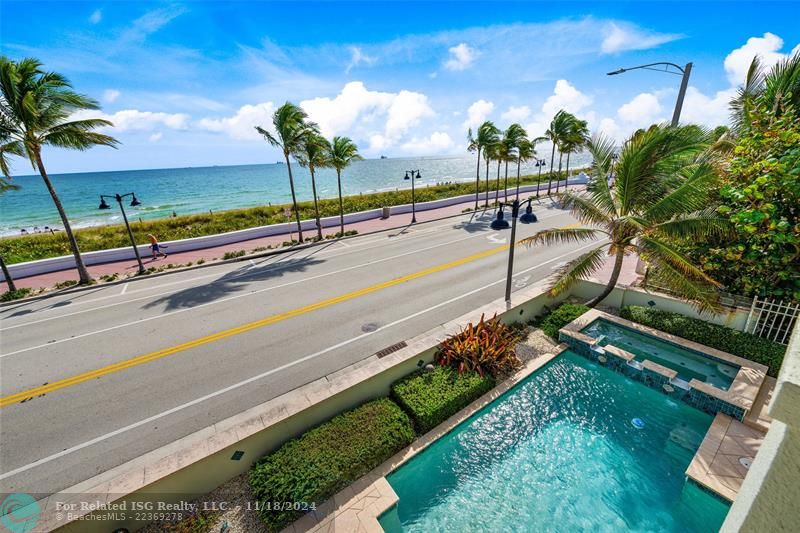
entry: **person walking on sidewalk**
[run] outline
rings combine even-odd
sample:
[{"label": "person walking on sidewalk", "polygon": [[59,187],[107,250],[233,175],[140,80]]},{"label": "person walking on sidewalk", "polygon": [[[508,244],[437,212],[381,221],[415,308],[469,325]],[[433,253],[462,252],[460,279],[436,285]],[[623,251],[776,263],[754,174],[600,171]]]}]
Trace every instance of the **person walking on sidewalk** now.
[{"label": "person walking on sidewalk", "polygon": [[156,237],[152,234],[148,234],[148,239],[149,237],[151,247],[152,255],[152,260],[156,260],[159,254],[166,258],[168,255],[160,250],[160,246]]}]

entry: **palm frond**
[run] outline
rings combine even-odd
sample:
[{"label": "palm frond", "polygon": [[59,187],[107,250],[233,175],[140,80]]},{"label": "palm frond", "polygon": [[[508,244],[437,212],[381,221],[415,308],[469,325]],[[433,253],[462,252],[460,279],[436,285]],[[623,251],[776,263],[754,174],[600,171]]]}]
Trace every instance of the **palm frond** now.
[{"label": "palm frond", "polygon": [[697,213],[679,217],[653,226],[653,231],[668,238],[691,239],[695,241],[701,241],[710,238],[721,239],[731,237],[735,234],[735,229],[730,220],[719,216],[714,208],[710,208]]},{"label": "palm frond", "polygon": [[610,214],[617,213],[618,208],[609,185],[608,180],[614,170],[614,157],[616,153],[616,143],[612,138],[601,135],[597,135],[587,143],[587,149],[593,160],[591,173],[594,177],[587,186],[587,191],[595,204],[602,210]]},{"label": "palm frond", "polygon": [[703,281],[686,277],[681,271],[657,256],[651,256],[643,259],[648,265],[649,272],[648,277],[655,285],[663,287],[675,294],[687,300],[697,307],[699,311],[703,312],[707,311],[718,312],[721,308],[719,292],[714,285]]},{"label": "palm frond", "polygon": [[641,216],[652,223],[656,223],[701,210],[708,206],[711,198],[712,187],[718,180],[716,169],[710,162],[706,161],[701,163],[686,166],[677,174],[678,178],[673,185],[672,190],[664,191],[661,198],[657,199],[643,210]]},{"label": "palm frond", "polygon": [[591,197],[587,197],[573,191],[566,191],[558,195],[559,201],[563,208],[568,209],[573,216],[585,224],[591,224],[601,226],[606,226],[610,224],[613,213],[604,212],[597,204],[593,202]]},{"label": "palm frond", "polygon": [[695,280],[699,280],[711,285],[719,287],[720,283],[710,277],[702,270],[693,264],[679,251],[672,245],[653,236],[640,236],[638,243],[639,256],[647,262],[657,262],[663,265],[669,265],[672,269],[681,274],[688,279]]},{"label": "palm frond", "polygon": [[552,277],[552,282],[548,290],[549,296],[557,296],[570,288],[578,281],[589,277],[604,265],[607,254],[605,246],[601,246],[575,258],[556,270]]},{"label": "palm frond", "polygon": [[602,234],[608,234],[600,229],[586,228],[553,228],[551,229],[541,230],[532,236],[521,240],[520,244],[531,246],[542,244],[547,245],[576,243],[591,240],[596,240]]}]

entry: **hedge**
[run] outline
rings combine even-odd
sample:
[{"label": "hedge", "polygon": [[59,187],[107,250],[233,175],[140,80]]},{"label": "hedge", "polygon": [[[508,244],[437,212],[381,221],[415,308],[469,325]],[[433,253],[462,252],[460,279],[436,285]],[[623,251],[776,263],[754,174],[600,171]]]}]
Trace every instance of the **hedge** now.
[{"label": "hedge", "polygon": [[432,371],[418,371],[394,383],[391,388],[391,397],[411,416],[418,434],[422,434],[433,428],[494,387],[496,381],[488,374],[483,377],[473,371],[463,373],[459,375],[458,371],[448,366],[438,366]]},{"label": "hedge", "polygon": [[396,404],[386,397],[365,404],[353,410],[343,413],[287,443],[255,463],[250,470],[250,483],[252,491],[261,508],[261,516],[270,531],[278,531],[303,515],[303,510],[271,510],[267,504],[274,502],[302,502],[320,504],[412,442],[415,436],[410,419]]},{"label": "hedge", "polygon": [[754,335],[679,314],[662,310],[646,308],[638,306],[629,306],[621,309],[620,316],[625,319],[650,327],[763,364],[769,367],[768,375],[777,377],[787,347]]},{"label": "hedge", "polygon": [[532,322],[533,325],[539,328],[547,335],[553,339],[558,340],[559,334],[559,330],[586,312],[590,310],[588,306],[581,304],[563,304],[548,314]]}]

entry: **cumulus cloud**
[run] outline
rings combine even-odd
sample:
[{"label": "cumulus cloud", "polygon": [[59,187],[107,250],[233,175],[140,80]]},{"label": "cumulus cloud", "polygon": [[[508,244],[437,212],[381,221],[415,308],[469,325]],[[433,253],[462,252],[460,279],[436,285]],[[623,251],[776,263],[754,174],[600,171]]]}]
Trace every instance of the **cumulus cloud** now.
[{"label": "cumulus cloud", "polygon": [[190,119],[189,115],[181,113],[171,113],[142,111],[134,109],[128,109],[109,114],[101,113],[91,110],[83,110],[73,114],[71,119],[78,120],[92,118],[99,118],[107,120],[113,123],[113,131],[151,131],[157,128],[164,127],[177,130],[187,129]]},{"label": "cumulus cloud", "polygon": [[113,89],[106,89],[103,94],[103,100],[108,103],[112,103],[117,100],[121,93],[119,90]]},{"label": "cumulus cloud", "polygon": [[603,26],[602,32],[603,38],[600,46],[602,54],[610,54],[633,50],[641,50],[654,48],[662,44],[682,38],[683,35],[659,33],[642,29],[627,23],[619,22],[609,22]]},{"label": "cumulus cloud", "polygon": [[487,119],[489,114],[493,111],[495,106],[493,102],[481,99],[471,104],[467,111],[467,118],[462,125],[466,128],[476,128]]},{"label": "cumulus cloud", "polygon": [[[780,52],[784,44],[783,38],[768,32],[761,37],[750,37],[745,44],[731,52],[724,60],[724,67],[731,85],[737,86],[744,83],[748,69],[754,57],[759,56],[765,70],[789,56]],[[798,44],[792,52],[800,51],[800,44]]]},{"label": "cumulus cloud", "polygon": [[354,68],[358,66],[363,64],[368,65],[372,65],[376,63],[376,58],[368,55],[363,52],[362,48],[355,46],[350,46],[349,49],[351,56],[350,62],[348,64],[346,69],[346,73],[349,73]]},{"label": "cumulus cloud", "polygon": [[501,115],[502,120],[506,122],[520,122],[525,120],[529,118],[531,114],[531,110],[526,104],[521,106],[510,106],[506,112]]},{"label": "cumulus cloud", "polygon": [[98,9],[93,12],[92,13],[88,19],[90,23],[95,24],[99,24],[102,20],[102,10]]},{"label": "cumulus cloud", "polygon": [[233,116],[221,118],[202,118],[197,124],[200,128],[208,131],[224,133],[234,139],[243,140],[256,140],[261,138],[254,126],[260,126],[265,129],[272,131],[272,116],[275,110],[275,106],[271,101],[253,105],[248,104],[240,107]]},{"label": "cumulus cloud", "polygon": [[477,54],[475,49],[462,42],[462,43],[448,49],[450,57],[444,64],[444,66],[447,70],[456,71],[462,71],[470,67],[474,61]]},{"label": "cumulus cloud", "polygon": [[418,155],[440,154],[449,151],[454,147],[454,143],[452,139],[446,132],[432,132],[431,136],[418,138],[414,137],[401,146],[402,150],[408,153]]},{"label": "cumulus cloud", "polygon": [[649,125],[662,120],[662,107],[657,96],[652,93],[641,93],[628,102],[622,105],[617,112],[619,117],[624,121],[630,124],[640,126]]},{"label": "cumulus cloud", "polygon": [[553,94],[548,97],[542,107],[542,111],[547,117],[551,117],[556,114],[559,110],[563,109],[571,113],[575,114],[580,112],[590,105],[593,101],[592,97],[583,93],[565,79],[561,79],[556,82],[554,89]]}]

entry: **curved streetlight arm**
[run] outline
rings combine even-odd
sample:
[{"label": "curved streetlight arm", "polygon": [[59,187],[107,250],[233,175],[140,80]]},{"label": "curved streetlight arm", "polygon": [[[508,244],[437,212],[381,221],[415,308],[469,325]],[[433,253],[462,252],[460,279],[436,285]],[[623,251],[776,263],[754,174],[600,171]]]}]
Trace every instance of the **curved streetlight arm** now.
[{"label": "curved streetlight arm", "polygon": [[[673,114],[672,123],[673,127],[678,126],[682,107],[688,85],[689,78],[692,68],[692,62],[687,63],[684,68],[678,65],[670,62],[658,62],[627,68],[621,68],[615,71],[609,72],[606,75],[617,75],[631,70],[642,69],[653,70],[682,76],[682,79]],[[681,73],[669,71],[669,67],[674,67]],[[662,70],[651,67],[662,65],[666,68]]]},{"label": "curved streetlight arm", "polygon": [[[673,63],[669,62],[657,62],[649,64],[626,68],[621,68],[615,71],[609,72],[608,71],[607,75],[617,75],[631,70],[642,69],[654,70],[678,75],[682,75],[685,74],[685,68]],[[662,65],[666,67],[670,66],[675,68],[681,73],[671,72],[666,68],[662,70],[660,69],[654,69],[651,67]]]}]

